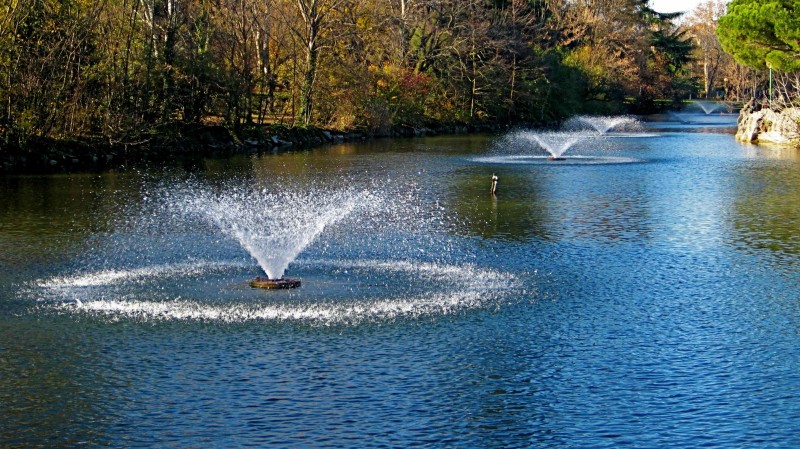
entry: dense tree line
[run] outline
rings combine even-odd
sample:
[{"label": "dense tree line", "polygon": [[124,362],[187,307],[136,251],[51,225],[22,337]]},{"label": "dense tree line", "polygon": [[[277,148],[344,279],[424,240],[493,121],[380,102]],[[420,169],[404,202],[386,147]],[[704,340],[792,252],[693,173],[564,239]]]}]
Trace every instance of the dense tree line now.
[{"label": "dense tree line", "polygon": [[652,12],[645,0],[0,0],[0,130],[7,143],[38,137],[60,138],[89,136],[115,142],[133,142],[177,124],[217,123],[235,130],[254,124],[275,123],[384,131],[392,127],[444,123],[552,121],[577,112],[621,112],[627,108],[651,109],[657,100],[678,98],[693,88],[687,68],[694,45],[688,35],[671,24],[672,16]]}]

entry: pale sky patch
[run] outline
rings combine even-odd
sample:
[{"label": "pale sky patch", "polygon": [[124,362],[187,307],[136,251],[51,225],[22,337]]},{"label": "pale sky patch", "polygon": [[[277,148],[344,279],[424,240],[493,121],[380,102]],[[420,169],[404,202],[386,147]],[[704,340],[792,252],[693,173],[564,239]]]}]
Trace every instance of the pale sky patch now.
[{"label": "pale sky patch", "polygon": [[666,13],[671,12],[690,12],[700,4],[708,0],[651,0],[650,3],[652,9],[658,12]]}]

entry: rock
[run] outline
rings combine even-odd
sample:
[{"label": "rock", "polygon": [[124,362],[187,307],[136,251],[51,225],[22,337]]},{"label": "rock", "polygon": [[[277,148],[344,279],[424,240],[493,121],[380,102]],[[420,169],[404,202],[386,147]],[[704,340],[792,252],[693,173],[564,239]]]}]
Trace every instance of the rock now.
[{"label": "rock", "polygon": [[760,126],[764,113],[763,111],[752,111],[746,108],[743,108],[737,122],[737,128],[736,139],[745,142],[757,142],[760,131]]},{"label": "rock", "polygon": [[260,144],[258,140],[254,139],[249,139],[245,141],[246,144],[252,147],[256,147]]},{"label": "rock", "polygon": [[57,165],[57,161],[52,159],[49,162],[50,165],[53,166]]},{"label": "rock", "polygon": [[737,140],[754,143],[772,143],[784,145],[800,145],[800,108],[787,108],[777,112],[768,108],[757,110],[751,103],[740,112],[736,136]]}]

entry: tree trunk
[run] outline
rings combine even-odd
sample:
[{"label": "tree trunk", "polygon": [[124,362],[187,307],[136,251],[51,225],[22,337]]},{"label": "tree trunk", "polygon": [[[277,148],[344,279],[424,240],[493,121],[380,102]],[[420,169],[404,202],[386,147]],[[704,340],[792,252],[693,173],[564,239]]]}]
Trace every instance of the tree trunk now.
[{"label": "tree trunk", "polygon": [[313,105],[313,87],[316,76],[318,55],[319,50],[317,41],[323,17],[320,13],[318,0],[312,0],[308,3],[304,3],[304,0],[298,0],[298,5],[301,14],[306,26],[306,34],[305,39],[306,49],[306,64],[303,77],[300,94],[300,118],[302,123],[306,126],[310,125],[312,121]]},{"label": "tree trunk", "polygon": [[301,89],[301,99],[300,103],[301,111],[301,118],[304,125],[307,126],[311,124],[313,107],[313,86],[317,68],[317,61],[318,51],[315,44],[310,38],[307,51],[306,66]]}]

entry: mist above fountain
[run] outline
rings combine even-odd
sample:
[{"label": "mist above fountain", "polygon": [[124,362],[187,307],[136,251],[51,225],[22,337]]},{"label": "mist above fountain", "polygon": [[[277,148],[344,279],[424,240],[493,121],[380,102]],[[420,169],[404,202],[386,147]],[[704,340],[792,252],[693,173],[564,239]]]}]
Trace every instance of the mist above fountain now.
[{"label": "mist above fountain", "polygon": [[589,126],[600,134],[604,134],[621,127],[626,126],[637,125],[639,121],[634,118],[629,116],[598,116],[580,115],[572,118],[565,123],[564,127],[568,129],[580,129]]}]

